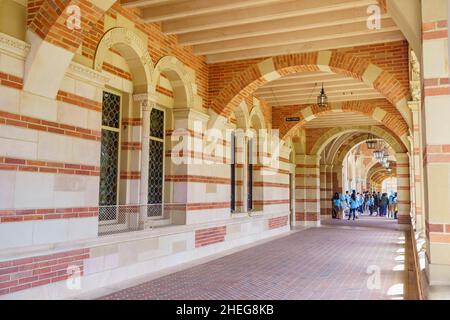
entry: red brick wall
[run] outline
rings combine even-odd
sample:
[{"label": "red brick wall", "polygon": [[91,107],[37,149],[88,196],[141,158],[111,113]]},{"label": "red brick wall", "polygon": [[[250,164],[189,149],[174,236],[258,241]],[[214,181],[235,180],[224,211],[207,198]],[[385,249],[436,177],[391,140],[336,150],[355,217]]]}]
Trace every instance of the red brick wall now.
[{"label": "red brick wall", "polygon": [[269,230],[270,230],[283,227],[287,225],[288,223],[288,216],[283,216],[281,217],[273,218],[268,221],[269,225]]},{"label": "red brick wall", "polygon": [[226,230],[226,226],[222,226],[224,227],[218,227],[199,230],[196,230],[195,235],[195,246],[197,247],[201,247],[217,243],[224,242],[225,240]]},{"label": "red brick wall", "polygon": [[67,271],[68,266],[79,266],[82,277],[83,273],[83,266],[84,260],[89,258],[89,249],[80,249],[67,252],[8,261],[4,262],[0,262],[0,295],[11,293],[68,279],[71,275]]}]

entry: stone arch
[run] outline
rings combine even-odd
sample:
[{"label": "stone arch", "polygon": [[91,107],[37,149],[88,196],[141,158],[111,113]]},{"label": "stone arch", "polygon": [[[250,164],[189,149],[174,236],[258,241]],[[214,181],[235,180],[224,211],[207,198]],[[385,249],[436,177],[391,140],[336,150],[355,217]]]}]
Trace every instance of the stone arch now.
[{"label": "stone arch", "polygon": [[234,113],[237,123],[237,128],[246,129],[248,128],[250,115],[249,116],[248,108],[244,100],[239,105],[234,111]]},{"label": "stone arch", "polygon": [[362,132],[371,133],[380,138],[385,140],[397,153],[403,153],[407,152],[407,148],[405,143],[400,141],[392,134],[385,129],[381,127],[377,126],[358,126],[354,127],[338,127],[331,129],[321,136],[315,143],[309,154],[318,155],[322,152],[326,145],[330,142],[335,138],[345,133],[350,132]]},{"label": "stone arch", "polygon": [[152,82],[156,87],[162,74],[168,78],[172,86],[174,97],[174,108],[190,108],[201,107],[201,104],[196,103],[197,91],[195,84],[195,77],[178,58],[171,56],[164,56],[157,63],[152,74]]},{"label": "stone arch", "polygon": [[353,78],[366,83],[372,86],[384,96],[390,103],[396,107],[410,128],[412,123],[411,114],[408,108],[407,103],[409,96],[409,92],[393,75],[367,60],[350,54],[341,53],[334,51],[321,51],[309,53],[286,55],[273,57],[251,65],[245,70],[235,77],[217,96],[212,102],[211,107],[214,112],[223,117],[227,118],[240,102],[252,94],[260,87],[269,82],[290,74],[310,71],[327,71]]},{"label": "stone arch", "polygon": [[252,109],[249,115],[248,122],[248,126],[257,130],[262,129],[266,129],[266,125],[265,118],[260,106],[259,105],[255,105]]},{"label": "stone arch", "polygon": [[[361,134],[363,135],[359,135],[354,139],[350,141],[346,144],[341,146],[341,148],[335,155],[334,159],[334,163],[338,164],[342,162],[346,156],[351,150],[357,146],[362,144],[363,143],[367,140],[367,137],[365,133]],[[383,139],[376,138],[376,140],[381,140]]]},{"label": "stone arch", "polygon": [[134,94],[147,93],[154,93],[155,89],[151,78],[154,68],[150,55],[145,44],[137,34],[127,28],[117,27],[119,28],[114,28],[105,33],[98,45],[94,61],[94,69],[100,72],[102,71],[104,61],[110,49],[113,49],[119,52],[129,65],[131,71],[134,89]]},{"label": "stone arch", "polygon": [[381,125],[385,125],[386,127],[403,141],[407,141],[409,132],[408,126],[403,119],[395,119],[398,121],[392,121],[395,115],[390,114],[391,110],[386,106],[381,105],[377,99],[371,102],[359,101],[347,101],[349,102],[331,104],[325,108],[321,108],[315,105],[307,106],[300,110],[301,121],[292,126],[286,125],[279,130],[284,134],[283,139],[292,135],[296,132],[298,128],[315,119],[321,116],[328,115],[326,114],[349,112],[361,114],[373,120],[380,122]]},{"label": "stone arch", "polygon": [[[340,139],[339,144],[334,147],[329,157],[329,163],[338,164],[342,162],[342,160],[345,156],[342,157],[342,159],[338,159],[339,156],[346,153],[344,150],[348,148],[350,146],[354,146],[360,142],[366,140],[366,138],[367,134],[359,132],[360,133],[350,133],[344,134],[338,138]],[[347,152],[352,148],[353,147],[350,147]]]}]

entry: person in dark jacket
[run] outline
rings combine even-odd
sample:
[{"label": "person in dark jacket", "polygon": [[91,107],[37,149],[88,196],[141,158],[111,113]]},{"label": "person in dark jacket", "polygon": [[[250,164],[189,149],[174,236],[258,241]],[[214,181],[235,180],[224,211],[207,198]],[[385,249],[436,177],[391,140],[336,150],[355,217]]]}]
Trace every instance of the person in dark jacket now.
[{"label": "person in dark jacket", "polygon": [[379,209],[380,199],[377,193],[374,192],[373,194],[374,202],[374,208],[375,216],[378,216],[379,214]]},{"label": "person in dark jacket", "polygon": [[387,213],[387,209],[389,204],[389,199],[386,193],[383,193],[383,194],[380,200],[380,216],[381,216],[385,217]]}]

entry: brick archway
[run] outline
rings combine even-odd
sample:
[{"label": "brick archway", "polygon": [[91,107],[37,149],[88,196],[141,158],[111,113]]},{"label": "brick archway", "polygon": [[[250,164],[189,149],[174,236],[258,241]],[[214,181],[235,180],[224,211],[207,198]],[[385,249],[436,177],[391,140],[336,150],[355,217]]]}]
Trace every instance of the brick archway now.
[{"label": "brick archway", "polygon": [[247,98],[255,92],[260,87],[269,82],[290,74],[317,71],[326,71],[356,79],[371,85],[383,95],[391,104],[395,106],[402,116],[410,128],[411,126],[411,115],[407,105],[409,94],[408,89],[404,87],[393,75],[367,60],[348,54],[331,51],[322,51],[318,52],[287,55],[270,58],[258,63],[254,63],[234,78],[217,96],[212,102],[211,107],[215,113],[227,119],[233,110],[239,105],[242,100]]},{"label": "brick archway", "polygon": [[105,59],[110,49],[114,49],[118,51],[123,58],[128,62],[131,70],[133,86],[134,86],[134,94],[145,93],[154,93],[155,84],[152,83],[152,75],[154,68],[150,55],[146,46],[142,41],[140,37],[132,31],[126,28],[113,28],[103,35],[97,48],[94,60],[94,69],[101,73]]},{"label": "brick archway", "polygon": [[[91,31],[107,10],[113,5],[116,0],[45,0],[41,1],[28,1],[28,21],[27,42],[31,43],[31,49],[26,59],[24,78],[24,90],[28,92],[52,99],[56,97],[65,73],[82,41]],[[71,16],[76,15],[79,7],[80,28],[73,28],[68,26],[67,22]],[[58,57],[57,60],[48,57]],[[49,73],[53,77],[48,77]]]},{"label": "brick archway", "polygon": [[321,108],[316,105],[306,106],[300,110],[296,115],[300,116],[302,120],[294,124],[288,123],[284,123],[279,127],[280,133],[284,140],[294,135],[298,128],[318,117],[334,113],[340,113],[349,112],[361,114],[379,122],[387,128],[399,138],[403,141],[406,141],[409,131],[408,125],[407,124],[396,110],[386,104],[380,103],[384,100],[376,100],[372,101],[352,101],[332,104],[325,108]]},{"label": "brick archway", "polygon": [[330,129],[317,140],[311,150],[310,154],[315,155],[319,155],[323,150],[327,144],[337,137],[343,134],[350,132],[358,132],[371,133],[381,139],[383,139],[393,148],[396,153],[404,153],[408,151],[406,146],[405,141],[401,141],[393,134],[386,129],[382,127],[376,126],[358,126],[354,127],[338,127]]}]

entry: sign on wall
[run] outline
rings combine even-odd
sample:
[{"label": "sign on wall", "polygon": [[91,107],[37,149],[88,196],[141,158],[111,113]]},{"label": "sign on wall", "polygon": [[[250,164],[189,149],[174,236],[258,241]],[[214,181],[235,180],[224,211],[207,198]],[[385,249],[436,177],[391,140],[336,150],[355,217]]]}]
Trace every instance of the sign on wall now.
[{"label": "sign on wall", "polygon": [[299,122],[301,120],[300,117],[287,117],[285,121],[288,122]]}]

